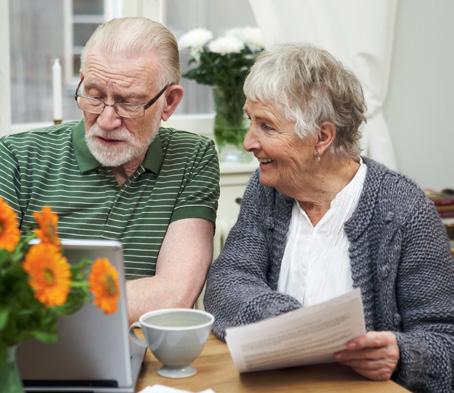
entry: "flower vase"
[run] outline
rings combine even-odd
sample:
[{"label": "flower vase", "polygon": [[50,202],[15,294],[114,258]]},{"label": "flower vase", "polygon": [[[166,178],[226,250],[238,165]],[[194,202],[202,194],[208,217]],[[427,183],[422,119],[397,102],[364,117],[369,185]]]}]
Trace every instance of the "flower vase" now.
[{"label": "flower vase", "polygon": [[16,352],[17,346],[12,346],[7,349],[6,362],[0,366],[0,392],[11,393],[24,393],[24,391],[21,379],[19,373],[16,360]]},{"label": "flower vase", "polygon": [[244,97],[241,86],[230,89],[222,88],[218,86],[214,86],[213,91],[215,110],[214,135],[219,153],[219,158],[221,162],[230,162],[234,163],[249,162],[252,158],[251,154],[245,151],[242,145],[244,137],[247,131],[247,121],[243,114]]}]

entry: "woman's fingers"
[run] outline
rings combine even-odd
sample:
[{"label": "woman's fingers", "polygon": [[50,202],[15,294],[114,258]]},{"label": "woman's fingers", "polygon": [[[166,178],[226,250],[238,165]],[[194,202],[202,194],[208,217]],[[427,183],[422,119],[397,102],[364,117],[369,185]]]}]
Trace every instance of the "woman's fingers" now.
[{"label": "woman's fingers", "polygon": [[341,351],[335,354],[336,360],[340,361],[353,360],[364,360],[389,359],[398,360],[399,356],[399,350],[393,346],[390,345],[388,346],[371,349],[347,350]]},{"label": "woman's fingers", "polygon": [[368,332],[366,335],[358,337],[350,341],[346,345],[348,348],[335,354],[336,360],[341,363],[350,367],[358,373],[370,379],[377,380],[386,380],[390,378],[396,367],[400,356],[400,352],[397,344],[397,340],[394,334],[390,332]]},{"label": "woman's fingers", "polygon": [[363,376],[369,379],[379,381],[385,381],[390,379],[392,375],[393,371],[388,368],[373,370],[369,370],[359,369],[353,368],[354,371]]},{"label": "woman's fingers", "polygon": [[386,346],[392,344],[397,344],[396,338],[394,334],[390,332],[381,332],[371,331],[366,333],[366,335],[360,336],[346,343],[347,349],[358,350],[356,349],[373,348],[377,348]]},{"label": "woman's fingers", "polygon": [[379,359],[377,360],[353,360],[339,361],[339,363],[349,366],[356,369],[371,370],[375,370],[389,368],[393,368],[395,364],[394,361],[387,359]]}]

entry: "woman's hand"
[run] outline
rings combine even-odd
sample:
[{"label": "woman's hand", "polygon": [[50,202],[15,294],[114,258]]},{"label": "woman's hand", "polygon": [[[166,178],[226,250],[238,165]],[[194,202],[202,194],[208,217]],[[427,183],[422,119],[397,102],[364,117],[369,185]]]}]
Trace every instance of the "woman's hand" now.
[{"label": "woman's hand", "polygon": [[340,363],[349,366],[358,373],[363,376],[373,380],[389,380],[396,367],[400,357],[400,353],[395,334],[388,331],[378,332],[372,331],[364,335],[351,340],[346,345],[348,349],[335,353],[335,359]]}]

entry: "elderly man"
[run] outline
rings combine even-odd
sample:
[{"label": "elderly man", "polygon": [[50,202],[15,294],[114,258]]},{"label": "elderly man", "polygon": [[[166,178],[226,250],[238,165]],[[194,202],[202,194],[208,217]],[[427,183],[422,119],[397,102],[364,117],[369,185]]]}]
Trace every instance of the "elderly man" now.
[{"label": "elderly man", "polygon": [[62,125],[0,138],[0,194],[19,214],[22,230],[33,225],[32,212],[48,205],[59,214],[59,235],[64,238],[120,239],[124,248],[129,316],[130,321],[136,320],[143,312],[163,307],[192,307],[202,287],[212,256],[212,242],[219,190],[219,166],[213,143],[205,138],[186,132],[160,128],[160,121],[169,119],[182,99],[184,89],[179,84],[179,57],[175,38],[164,26],[145,18],[123,18],[110,21],[99,27],[88,41],[82,55],[80,80],[74,97],[83,114],[83,121],[66,123]]}]

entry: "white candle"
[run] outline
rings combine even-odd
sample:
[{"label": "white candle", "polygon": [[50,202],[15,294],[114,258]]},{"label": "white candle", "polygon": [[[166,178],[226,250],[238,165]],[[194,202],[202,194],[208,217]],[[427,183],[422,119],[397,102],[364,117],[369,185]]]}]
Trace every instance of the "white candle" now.
[{"label": "white candle", "polygon": [[53,120],[62,120],[62,72],[60,62],[58,58],[54,62],[52,67],[53,95]]}]

